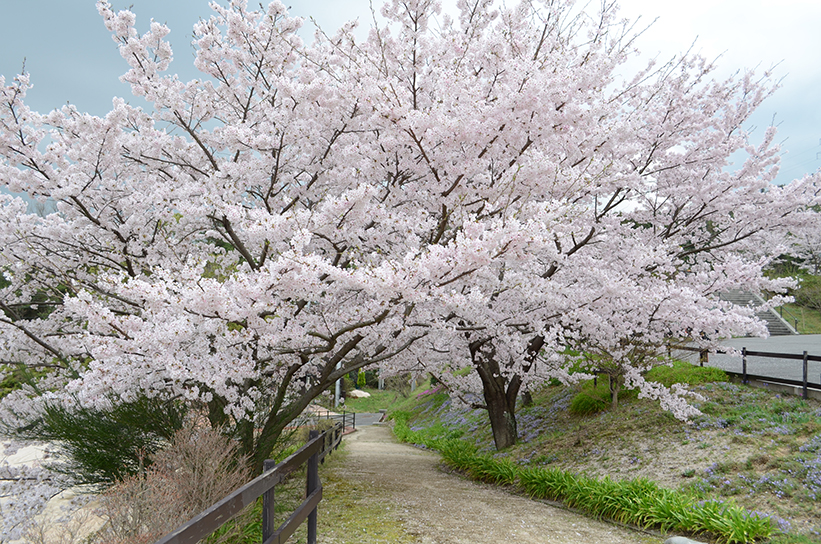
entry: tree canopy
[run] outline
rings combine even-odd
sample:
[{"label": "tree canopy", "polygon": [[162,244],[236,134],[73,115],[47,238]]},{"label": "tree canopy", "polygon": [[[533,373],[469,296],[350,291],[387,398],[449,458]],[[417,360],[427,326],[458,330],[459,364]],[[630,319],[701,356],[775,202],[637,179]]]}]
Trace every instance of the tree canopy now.
[{"label": "tree canopy", "polygon": [[0,181],[7,190],[55,202],[56,214],[27,215],[25,200],[4,195],[0,204],[0,265],[7,283],[0,291],[0,362],[45,370],[38,387],[20,390],[3,400],[6,422],[35,413],[43,402],[70,398],[97,408],[143,396],[184,399],[207,406],[213,424],[231,428],[259,468],[284,427],[337,379],[355,369],[379,364],[386,373],[424,367],[466,401],[488,409],[499,448],[516,442],[515,401],[524,386],[551,378],[569,380],[598,370],[657,399],[681,418],[693,414],[681,394],[644,381],[642,371],[663,361],[665,341],[687,339],[708,344],[722,337],[764,331],[750,311],[719,300],[720,292],[734,288],[779,291],[786,283],[764,278],[767,233],[789,229],[818,201],[817,179],[811,176],[782,187],[771,185],[779,164],[773,128],[754,146],[743,126],[751,113],[778,85],[749,71],[721,81],[711,79],[713,64],[690,54],[629,73],[624,64],[635,55],[636,34],[609,3],[593,15],[562,1],[522,2],[505,8],[489,0],[459,0],[460,17],[450,20],[433,0],[388,0],[366,40],[356,40],[351,23],[306,45],[297,33],[304,21],[289,17],[281,1],[255,11],[242,0],[212,5],[215,14],[194,27],[195,64],[203,76],[187,83],[168,73],[172,58],[166,27],[154,21],[143,36],[135,30],[135,15],[100,0],[97,7],[130,69],[123,77],[152,108],[134,107],[117,97],[105,118],[85,114],[70,106],[41,115],[25,106],[29,75],[0,80]]}]

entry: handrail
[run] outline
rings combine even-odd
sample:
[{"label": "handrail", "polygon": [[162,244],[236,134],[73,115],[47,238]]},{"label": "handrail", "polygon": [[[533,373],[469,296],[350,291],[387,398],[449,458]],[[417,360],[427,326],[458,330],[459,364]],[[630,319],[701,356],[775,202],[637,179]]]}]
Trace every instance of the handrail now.
[{"label": "handrail", "polygon": [[327,411],[314,413],[311,417],[317,420],[335,420],[342,423],[344,428],[352,427],[354,430],[356,427],[356,412],[348,412],[343,410],[341,413],[333,412],[326,410]]},{"label": "handrail", "polygon": [[[741,350],[742,368],[742,382],[746,384],[749,378],[747,371],[747,357],[752,356],[756,357],[798,360],[802,360],[802,372],[803,376],[800,385],[802,388],[802,398],[807,400],[809,386],[821,386],[821,381],[818,385],[808,381],[808,361],[821,362],[821,356],[813,355],[809,355],[806,350],[802,354],[749,351],[743,346]],[[705,363],[709,362],[708,356],[709,350],[703,348],[678,345],[669,345],[668,349],[696,352],[700,353],[700,366],[704,366]],[[715,348],[714,352],[726,354],[732,351],[732,349],[725,349]],[[769,377],[770,381],[783,380],[776,377]],[[766,378],[768,377],[757,377],[755,378]]]},{"label": "handrail", "polygon": [[784,313],[785,311],[788,315],[788,316],[792,318],[794,324],[794,328],[795,332],[799,332],[798,329],[798,318],[791,312],[782,305],[782,306],[777,307],[779,308],[779,314],[782,319],[784,318]]},{"label": "handrail", "polygon": [[[311,431],[311,436],[308,442],[285,460],[265,471],[259,476],[241,487],[159,540],[154,544],[193,544],[212,533],[244,508],[252,504],[261,496],[285,480],[287,476],[305,463],[309,462],[308,480],[315,478],[316,487],[308,498],[280,528],[271,535],[263,534],[263,542],[267,543],[284,542],[309,515],[316,512],[316,505],[321,500],[322,490],[315,468],[330,452],[338,447],[344,430],[341,424],[336,424],[332,429],[321,434],[316,431]],[[273,512],[273,500],[268,508]],[[264,503],[263,512],[269,510]],[[325,447],[327,434],[330,438]],[[267,524],[263,522],[264,529]]]}]

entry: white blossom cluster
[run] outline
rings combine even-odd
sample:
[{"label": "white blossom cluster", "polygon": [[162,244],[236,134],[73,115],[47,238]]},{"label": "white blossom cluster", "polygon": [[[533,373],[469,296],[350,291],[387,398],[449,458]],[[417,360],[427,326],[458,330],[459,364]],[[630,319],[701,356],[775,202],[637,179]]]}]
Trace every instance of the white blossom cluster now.
[{"label": "white blossom cluster", "polygon": [[0,80],[0,181],[7,190],[54,202],[57,212],[43,217],[27,214],[24,200],[0,194],[0,363],[33,367],[47,376],[41,387],[11,394],[2,402],[3,417],[31,417],[44,402],[75,402],[99,408],[145,395],[207,404],[213,419],[262,431],[247,436],[251,454],[264,456],[271,439],[314,398],[345,373],[369,365],[386,372],[431,371],[466,402],[487,407],[497,440],[504,440],[503,422],[514,422],[516,393],[553,377],[568,382],[603,372],[685,419],[694,413],[683,392],[646,382],[643,371],[666,362],[666,343],[690,340],[708,348],[725,336],[766,333],[751,311],[720,300],[727,289],[781,292],[789,282],[764,278],[772,235],[799,226],[818,203],[818,177],[810,176],[782,187],[773,185],[779,154],[772,128],[756,146],[742,126],[777,84],[747,71],[724,81],[711,80],[712,64],[690,54],[625,75],[622,65],[636,54],[636,38],[609,3],[595,16],[573,10],[572,2],[459,1],[459,19],[448,19],[434,0],[388,0],[381,11],[384,21],[358,42],[349,24],[306,45],[296,33],[303,23],[277,1],[255,11],[243,0],[211,5],[215,14],[194,27],[195,64],[203,77],[186,82],[168,73],[172,57],[166,27],[154,22],[143,36],[135,28],[135,15],[99,0],[98,9],[130,69],[122,78],[153,107],[146,111],[116,97],[108,115],[96,118],[68,106],[42,115],[25,106],[29,75]]}]

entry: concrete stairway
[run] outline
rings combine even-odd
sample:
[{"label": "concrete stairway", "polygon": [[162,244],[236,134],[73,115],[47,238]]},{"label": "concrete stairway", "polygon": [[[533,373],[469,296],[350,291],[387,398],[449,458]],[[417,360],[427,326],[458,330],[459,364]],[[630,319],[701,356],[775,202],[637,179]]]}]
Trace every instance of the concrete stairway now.
[{"label": "concrete stairway", "polygon": [[[774,310],[764,310],[756,312],[756,316],[767,323],[768,330],[771,336],[782,336],[798,334],[796,330]],[[750,306],[757,307],[763,304],[764,300],[759,296],[749,292],[738,290],[733,290],[726,293],[722,293],[720,298],[741,306]]]}]

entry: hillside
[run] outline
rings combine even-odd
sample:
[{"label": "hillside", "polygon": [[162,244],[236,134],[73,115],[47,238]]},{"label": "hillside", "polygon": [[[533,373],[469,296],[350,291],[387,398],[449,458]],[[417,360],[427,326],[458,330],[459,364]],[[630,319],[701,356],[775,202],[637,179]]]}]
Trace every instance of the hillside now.
[{"label": "hillside", "polygon": [[698,368],[692,376],[675,371],[664,379],[685,378],[704,399],[694,404],[704,413],[690,423],[679,422],[652,402],[629,395],[615,413],[604,409],[602,383],[596,391],[590,383],[575,387],[551,386],[534,393],[534,404],[518,411],[519,444],[497,455],[483,411],[455,407],[442,387],[421,388],[392,410],[406,412],[410,429],[431,437],[459,438],[477,446],[479,452],[511,460],[519,467],[549,467],[571,472],[620,480],[647,478],[667,489],[680,490],[704,500],[732,500],[739,505],[771,517],[774,527],[797,536],[781,537],[776,542],[821,542],[821,407],[817,401],[808,401],[721,381],[702,383]]}]

